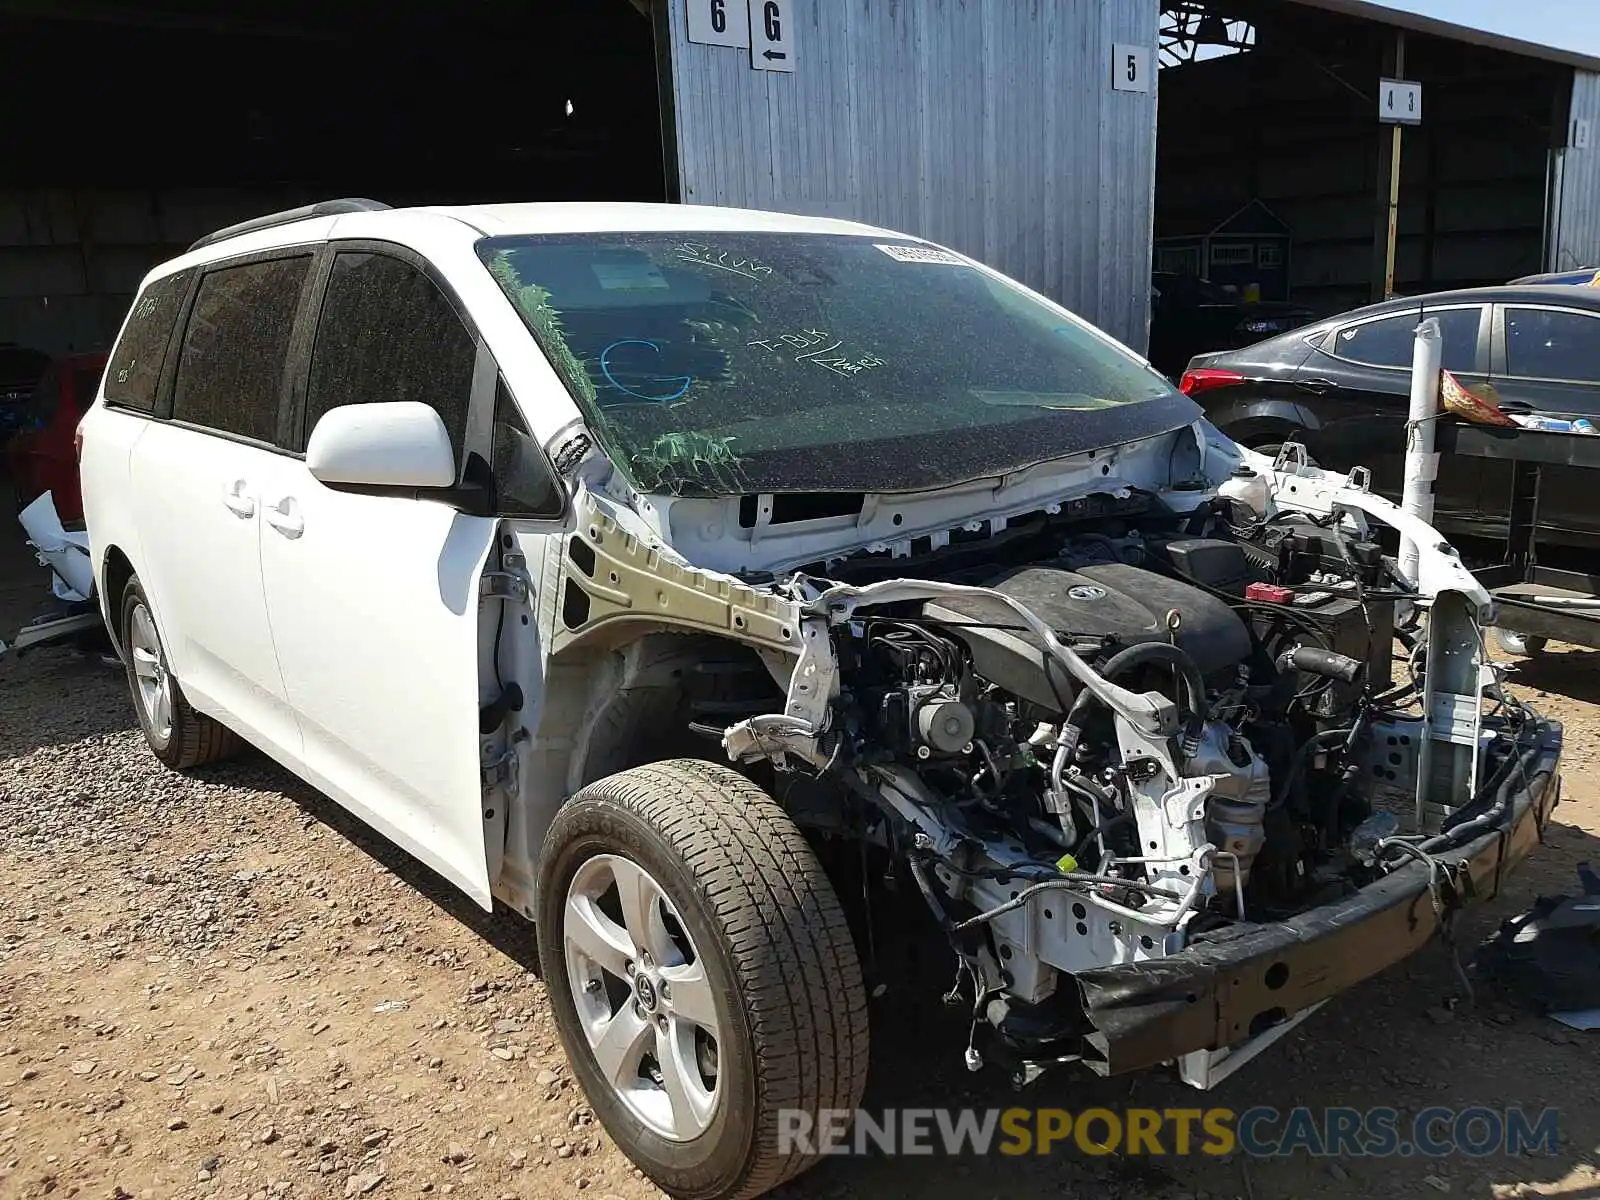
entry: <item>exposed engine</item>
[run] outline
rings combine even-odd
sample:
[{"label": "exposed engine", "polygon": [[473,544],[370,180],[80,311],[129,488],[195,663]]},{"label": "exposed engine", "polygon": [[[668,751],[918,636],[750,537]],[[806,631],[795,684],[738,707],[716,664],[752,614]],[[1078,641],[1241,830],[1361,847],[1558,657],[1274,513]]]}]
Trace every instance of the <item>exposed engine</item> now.
[{"label": "exposed engine", "polygon": [[[884,846],[911,874],[970,974],[978,1012],[1022,1058],[1073,1057],[1085,1028],[1074,973],[1165,956],[1231,924],[1279,920],[1351,893],[1383,871],[1374,848],[1401,831],[1417,832],[1417,744],[1418,640],[1395,622],[1417,595],[1359,518],[1238,514],[1221,498],[1179,517],[1135,498],[1116,520],[1073,521],[1048,515],[1017,533],[1006,556],[966,557],[958,546],[929,556],[916,579],[899,560],[892,580],[870,556],[826,564],[830,584],[807,580],[811,623],[785,714],[754,718],[729,729],[726,746],[736,758],[766,757],[810,786],[831,781],[855,797],[856,835]],[[1398,637],[1409,677],[1396,688],[1393,678]]]}]

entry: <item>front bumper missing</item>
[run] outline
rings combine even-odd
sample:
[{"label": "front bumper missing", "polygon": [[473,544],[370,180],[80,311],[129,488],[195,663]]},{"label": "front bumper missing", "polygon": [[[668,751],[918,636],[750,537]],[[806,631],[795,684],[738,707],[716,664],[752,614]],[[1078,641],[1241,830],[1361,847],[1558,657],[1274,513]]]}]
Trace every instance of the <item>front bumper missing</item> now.
[{"label": "front bumper missing", "polygon": [[[1091,1030],[1085,1037],[1084,1062],[1102,1075],[1121,1074],[1204,1052],[1245,1051],[1253,1041],[1271,1042],[1285,1023],[1419,950],[1439,929],[1426,864],[1413,860],[1349,897],[1285,921],[1221,931],[1167,958],[1080,972],[1077,977]],[[1502,825],[1439,857],[1453,879],[1447,907],[1478,903],[1499,896],[1507,871],[1537,846],[1558,800],[1562,730],[1559,724],[1540,721],[1537,763],[1512,801]]]}]

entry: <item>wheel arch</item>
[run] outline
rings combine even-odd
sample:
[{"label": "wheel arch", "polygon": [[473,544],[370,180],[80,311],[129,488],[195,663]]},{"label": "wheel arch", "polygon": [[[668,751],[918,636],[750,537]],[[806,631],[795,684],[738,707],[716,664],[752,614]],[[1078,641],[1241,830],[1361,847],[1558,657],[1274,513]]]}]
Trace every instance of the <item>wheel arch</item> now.
[{"label": "wheel arch", "polygon": [[107,631],[114,647],[120,656],[123,652],[120,619],[121,597],[128,583],[136,574],[132,562],[118,545],[110,545],[102,557],[100,576],[101,599],[100,604]]},{"label": "wheel arch", "polygon": [[531,919],[536,902],[537,870],[549,825],[565,800],[593,782],[628,769],[675,758],[700,758],[728,765],[715,738],[689,730],[697,698],[710,702],[704,724],[722,727],[732,723],[741,697],[751,704],[750,712],[782,711],[785,694],[756,647],[730,636],[658,628],[638,630],[633,638],[574,644],[550,657],[544,680],[544,698],[508,816],[504,853],[494,886],[497,895]]},{"label": "wheel arch", "polygon": [[1321,430],[1321,422],[1315,412],[1308,406],[1282,400],[1255,399],[1239,401],[1207,411],[1208,416],[1217,427],[1235,442],[1248,447],[1283,439],[1289,434],[1303,431],[1313,433]]}]

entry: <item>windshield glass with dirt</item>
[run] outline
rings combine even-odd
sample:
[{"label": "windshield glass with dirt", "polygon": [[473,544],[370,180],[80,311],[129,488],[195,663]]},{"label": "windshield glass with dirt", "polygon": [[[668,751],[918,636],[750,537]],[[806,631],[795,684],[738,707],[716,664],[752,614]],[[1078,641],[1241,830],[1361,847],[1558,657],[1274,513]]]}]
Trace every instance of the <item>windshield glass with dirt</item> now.
[{"label": "windshield glass with dirt", "polygon": [[793,491],[913,491],[1004,473],[1066,455],[1150,436],[1191,423],[1199,410],[1142,362],[1021,291],[944,251],[914,242],[815,233],[607,233],[489,238],[478,244],[482,258],[555,366],[614,460],[642,491],[695,495]]}]

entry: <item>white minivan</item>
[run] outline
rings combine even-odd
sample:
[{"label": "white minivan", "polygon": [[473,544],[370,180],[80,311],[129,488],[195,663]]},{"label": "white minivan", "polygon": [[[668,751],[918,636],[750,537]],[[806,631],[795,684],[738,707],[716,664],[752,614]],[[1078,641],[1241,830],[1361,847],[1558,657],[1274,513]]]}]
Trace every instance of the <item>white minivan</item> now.
[{"label": "white minivan", "polygon": [[[874,947],[911,936],[877,900],[894,880],[945,937],[973,1029],[950,1052],[1028,1078],[1057,1063],[1109,1074],[1167,1064],[1203,1088],[1250,1060],[1334,994],[1418,948],[1465,899],[1492,896],[1556,804],[1560,730],[1515,702],[1481,669],[1490,598],[1434,530],[1289,446],[1273,460],[1237,448],[1143,360],[1048,299],[953,250],[854,223],[691,206],[519,205],[402,210],[346,199],[261,218],[212,234],[144,280],[80,433],[81,476],[96,583],[149,746],[177,770],[218,759],[248,742],[303,777],[472,897],[533,919],[553,1013],[576,1074],[612,1139],[668,1193],[707,1200],[760,1195],[814,1162],[863,1094]],[[1421,548],[1414,577],[1394,557],[1402,533]]]}]

